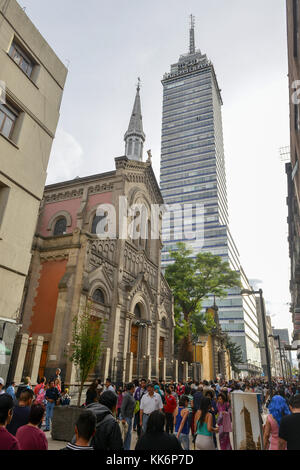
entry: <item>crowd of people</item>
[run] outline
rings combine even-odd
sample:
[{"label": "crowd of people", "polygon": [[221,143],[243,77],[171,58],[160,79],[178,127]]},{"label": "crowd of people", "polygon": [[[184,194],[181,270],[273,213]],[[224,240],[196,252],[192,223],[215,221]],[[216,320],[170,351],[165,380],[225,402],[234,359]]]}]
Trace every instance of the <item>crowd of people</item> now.
[{"label": "crowd of people", "polygon": [[[178,451],[183,450],[232,450],[232,416],[231,393],[256,393],[263,429],[264,450],[300,450],[300,384],[295,381],[287,382],[279,380],[273,382],[272,393],[264,379],[252,379],[225,381],[221,379],[210,381],[197,382],[191,379],[187,383],[159,380],[152,382],[143,378],[122,386],[115,386],[108,377],[103,385],[100,380],[96,380],[88,387],[82,409],[74,429],[74,438],[63,450],[98,450],[107,451],[130,450],[134,447],[138,450]],[[16,388],[14,382],[4,390],[4,382],[0,377],[0,450],[48,450],[48,442],[45,432],[50,430],[54,407],[70,405],[71,399],[60,377],[61,370],[57,368],[56,375],[48,380],[42,378],[37,386],[32,389],[29,378]],[[133,447],[132,433],[136,433],[136,443]]]}]

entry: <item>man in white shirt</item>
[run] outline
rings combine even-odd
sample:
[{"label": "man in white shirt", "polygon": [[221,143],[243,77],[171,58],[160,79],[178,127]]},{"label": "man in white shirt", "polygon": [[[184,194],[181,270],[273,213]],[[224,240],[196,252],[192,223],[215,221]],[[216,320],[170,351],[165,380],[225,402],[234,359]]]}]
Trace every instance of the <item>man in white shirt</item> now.
[{"label": "man in white shirt", "polygon": [[160,394],[154,392],[154,384],[147,384],[147,392],[142,398],[140,405],[140,425],[145,433],[146,432],[147,424],[149,417],[152,412],[156,410],[163,409],[163,405],[162,400]]}]

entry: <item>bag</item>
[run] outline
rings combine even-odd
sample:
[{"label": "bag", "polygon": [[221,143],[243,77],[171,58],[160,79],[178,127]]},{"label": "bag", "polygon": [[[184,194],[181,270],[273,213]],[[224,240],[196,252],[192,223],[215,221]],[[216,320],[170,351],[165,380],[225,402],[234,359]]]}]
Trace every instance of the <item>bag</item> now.
[{"label": "bag", "polygon": [[135,405],[134,414],[137,414],[140,410],[140,402],[138,401],[136,401]]},{"label": "bag", "polygon": [[35,403],[38,404],[44,404],[45,400],[45,397],[46,391],[44,387],[41,387],[35,400]]},{"label": "bag", "polygon": [[127,421],[125,424],[121,421],[119,421],[120,431],[121,429],[121,434],[123,442],[125,442],[125,439],[128,432],[128,428],[129,428]]}]

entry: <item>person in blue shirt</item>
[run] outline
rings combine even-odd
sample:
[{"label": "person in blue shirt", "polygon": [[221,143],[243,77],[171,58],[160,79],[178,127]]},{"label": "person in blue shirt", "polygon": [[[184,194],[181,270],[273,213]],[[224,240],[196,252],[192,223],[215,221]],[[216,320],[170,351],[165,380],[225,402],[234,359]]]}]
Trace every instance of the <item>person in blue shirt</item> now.
[{"label": "person in blue shirt", "polygon": [[15,382],[12,382],[10,386],[7,387],[6,392],[9,395],[13,398],[14,402],[16,401],[15,386],[16,385]]},{"label": "person in blue shirt", "polygon": [[46,427],[43,431],[50,431],[50,423],[52,419],[54,407],[57,404],[60,397],[60,394],[58,390],[55,386],[55,383],[52,379],[49,383],[49,387],[46,392],[45,398],[47,402],[46,407]]}]

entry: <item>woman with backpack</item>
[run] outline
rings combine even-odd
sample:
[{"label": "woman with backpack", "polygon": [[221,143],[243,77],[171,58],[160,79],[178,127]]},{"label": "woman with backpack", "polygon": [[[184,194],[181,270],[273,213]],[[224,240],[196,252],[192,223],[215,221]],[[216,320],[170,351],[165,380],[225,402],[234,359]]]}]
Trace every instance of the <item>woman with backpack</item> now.
[{"label": "woman with backpack", "polygon": [[195,442],[197,450],[216,450],[216,448],[213,439],[213,433],[218,433],[219,431],[218,427],[213,427],[213,418],[210,412],[211,406],[211,399],[205,396],[201,401],[200,409],[196,413],[194,423],[194,432],[196,435],[196,442]]}]

